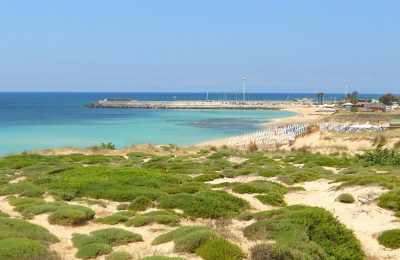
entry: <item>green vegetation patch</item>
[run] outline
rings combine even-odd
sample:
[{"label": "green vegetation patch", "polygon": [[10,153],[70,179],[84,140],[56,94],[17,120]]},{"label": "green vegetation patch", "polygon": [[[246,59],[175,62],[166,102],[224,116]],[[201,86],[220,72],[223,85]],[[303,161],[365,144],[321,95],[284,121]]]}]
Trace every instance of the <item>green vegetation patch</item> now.
[{"label": "green vegetation patch", "polygon": [[13,260],[28,259],[58,259],[54,253],[47,250],[48,245],[59,241],[58,238],[53,235],[46,229],[38,225],[33,224],[21,219],[17,219],[6,217],[0,217],[0,259],[9,259]]},{"label": "green vegetation patch", "polygon": [[120,251],[118,252],[112,252],[108,257],[107,255],[106,260],[129,260],[133,259],[133,256],[130,254],[126,252]]},{"label": "green vegetation patch", "polygon": [[213,218],[232,217],[236,216],[245,210],[249,208],[249,204],[247,201],[232,195],[224,191],[203,191],[192,195],[183,193],[174,195],[165,196],[159,199],[158,203],[158,207],[162,208],[171,209],[177,208],[183,210],[186,215],[196,218],[200,217],[205,218]]},{"label": "green vegetation patch", "polygon": [[395,211],[397,216],[398,214],[399,216],[400,208],[400,191],[391,191],[381,195],[380,196],[378,199],[378,206],[391,210]]},{"label": "green vegetation patch", "polygon": [[14,237],[10,238],[0,239],[0,259],[16,260],[25,259],[57,259],[55,255],[47,250],[45,246],[42,244],[33,240],[21,237]]},{"label": "green vegetation patch", "polygon": [[152,245],[156,245],[166,243],[174,240],[175,246],[175,251],[180,252],[186,252],[193,253],[203,244],[209,240],[217,238],[216,232],[212,229],[208,227],[198,226],[186,226],[174,230],[167,233],[159,236],[153,240]]},{"label": "green vegetation patch", "polygon": [[264,212],[258,219],[264,219],[250,225],[244,229],[244,235],[250,239],[274,239],[280,248],[291,248],[300,254],[298,259],[325,259],[332,256],[336,259],[365,259],[359,242],[355,237],[351,230],[348,229],[328,212],[322,208],[302,206],[290,206],[282,209]]},{"label": "green vegetation patch", "polygon": [[154,222],[159,224],[170,225],[175,225],[179,223],[180,221],[180,217],[176,214],[170,211],[153,211],[142,214],[138,214],[127,221],[125,223],[126,226],[133,226],[137,227],[144,226],[150,224]]},{"label": "green vegetation patch", "polygon": [[378,240],[379,243],[387,248],[396,249],[400,248],[400,229],[391,229],[393,230],[388,230],[383,232],[379,235]]},{"label": "green vegetation patch", "polygon": [[128,205],[128,209],[130,210],[137,211],[143,211],[152,206],[153,204],[152,200],[145,196],[140,196],[136,198]]},{"label": "green vegetation patch", "polygon": [[11,237],[22,237],[37,241],[43,244],[49,244],[54,243],[59,241],[58,238],[53,235],[46,229],[40,226],[26,221],[22,219],[19,219],[2,217],[0,219],[0,239],[5,239]]},{"label": "green vegetation patch", "polygon": [[93,220],[94,222],[103,224],[114,225],[121,223],[123,223],[127,221],[132,217],[136,215],[136,212],[130,211],[122,211],[111,215],[100,218],[97,218]]},{"label": "green vegetation patch", "polygon": [[76,205],[69,205],[64,207],[64,206],[59,209],[58,209],[52,213],[48,216],[48,220],[50,224],[65,225],[71,225],[71,226],[84,224],[89,220],[93,219],[95,212],[92,210],[88,208],[82,206]]},{"label": "green vegetation patch", "polygon": [[160,256],[148,256],[140,259],[143,260],[185,260],[185,258],[178,257],[174,257]]},{"label": "green vegetation patch", "polygon": [[116,201],[126,202],[131,201],[141,196],[154,200],[169,193],[172,194],[182,192],[194,193],[207,187],[204,183],[196,182],[189,176],[174,174],[166,174],[135,167],[104,167],[86,167],[73,169],[49,176],[45,176],[35,180],[34,182],[44,188],[51,192],[63,190],[68,190],[71,196],[78,197],[88,197],[96,199],[106,199]]},{"label": "green vegetation patch", "polygon": [[339,195],[336,200],[342,203],[354,203],[355,201],[355,200],[352,194],[348,193],[343,193]]},{"label": "green vegetation patch", "polygon": [[99,255],[109,254],[112,250],[112,247],[131,243],[141,241],[143,241],[141,235],[122,229],[116,228],[108,228],[106,229],[97,230],[92,232],[88,235],[82,234],[73,234],[72,240],[74,247],[78,248],[78,252],[75,257],[86,259],[89,258],[93,258]]},{"label": "green vegetation patch", "polygon": [[197,255],[206,260],[239,260],[245,258],[245,254],[240,247],[223,238],[218,239],[210,240],[202,244],[196,251]]},{"label": "green vegetation patch", "polygon": [[85,259],[89,259],[94,258],[101,255],[105,255],[110,253],[112,252],[112,248],[110,245],[103,243],[91,243],[93,244],[88,244],[80,248],[79,249],[75,256],[78,258]]}]

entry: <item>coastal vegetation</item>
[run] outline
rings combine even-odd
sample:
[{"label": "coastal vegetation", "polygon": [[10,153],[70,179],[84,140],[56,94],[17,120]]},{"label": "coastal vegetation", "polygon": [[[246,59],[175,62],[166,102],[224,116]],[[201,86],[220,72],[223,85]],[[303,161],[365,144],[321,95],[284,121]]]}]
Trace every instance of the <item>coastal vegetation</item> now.
[{"label": "coastal vegetation", "polygon": [[[172,259],[182,253],[185,259],[192,254],[205,259],[333,259],[365,259],[365,254],[351,227],[343,224],[328,211],[320,207],[294,205],[288,198],[293,194],[306,195],[309,191],[306,184],[324,181],[334,195],[331,202],[337,201],[348,204],[334,203],[340,206],[352,207],[353,202],[367,203],[351,189],[355,186],[364,188],[379,187],[384,191],[367,201],[378,207],[391,210],[395,216],[400,216],[400,194],[397,189],[400,184],[400,154],[397,148],[383,148],[381,138],[376,147],[351,157],[331,156],[310,153],[305,150],[264,152],[259,149],[250,151],[211,147],[199,150],[168,146],[157,150],[132,152],[124,156],[94,154],[48,155],[24,154],[7,156],[0,159],[0,248],[12,248],[1,251],[0,258],[11,259],[27,258],[56,259],[61,252],[56,253],[49,249],[51,244],[71,239],[63,236],[62,232],[52,234],[44,227],[74,230],[72,240],[74,257],[86,259],[106,255],[106,259]],[[173,255],[134,255],[133,251],[113,252],[113,247],[143,242],[150,248],[173,242]],[[398,230],[382,230],[381,235],[374,240],[389,248],[398,248]],[[80,227],[93,225],[94,229],[80,233]],[[148,234],[152,232],[155,236],[149,239]],[[244,242],[251,246],[243,247]]]}]

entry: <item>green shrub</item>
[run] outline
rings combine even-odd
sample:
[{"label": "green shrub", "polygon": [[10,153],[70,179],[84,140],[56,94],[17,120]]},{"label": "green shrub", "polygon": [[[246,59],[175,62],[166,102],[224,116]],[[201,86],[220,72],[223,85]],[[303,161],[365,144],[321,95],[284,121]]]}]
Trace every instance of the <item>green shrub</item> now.
[{"label": "green shrub", "polygon": [[0,212],[0,217],[9,217],[9,215],[8,214],[1,211]]},{"label": "green shrub", "polygon": [[27,259],[56,259],[54,255],[53,255],[47,251],[45,246],[36,241],[25,238],[20,237],[16,238],[17,237],[10,237],[12,238],[7,238],[0,240],[0,259],[14,260]]},{"label": "green shrub", "polygon": [[257,195],[254,197],[264,204],[281,207],[286,206],[286,202],[285,202],[282,194],[278,192],[274,192],[264,195]]},{"label": "green shrub", "polygon": [[108,229],[103,229],[94,231],[90,233],[96,240],[97,241],[101,241],[102,243],[106,243],[112,246],[115,246],[122,245],[134,242],[143,241],[141,235],[122,229],[118,228],[106,228]]},{"label": "green shrub", "polygon": [[219,239],[210,240],[202,244],[202,246],[197,249],[196,252],[199,256],[206,260],[237,260],[242,259],[246,256],[240,248],[240,247],[224,239],[221,238]]},{"label": "green shrub", "polygon": [[186,236],[187,235],[201,231],[212,231],[212,229],[208,227],[200,226],[184,226],[171,231],[161,235],[157,237],[152,241],[152,245],[156,245],[166,243]]},{"label": "green shrub", "polygon": [[196,252],[197,249],[206,242],[217,237],[216,232],[213,230],[200,230],[198,231],[192,232],[174,240],[175,244],[175,246],[174,250],[178,252],[185,252],[192,253]]},{"label": "green shrub", "polygon": [[182,194],[171,195],[160,198],[158,207],[170,209],[178,208],[183,210],[186,215],[196,218],[200,217],[205,218],[213,218],[232,217],[236,216],[245,210],[249,208],[249,204],[247,201],[223,191],[202,191],[194,195]]},{"label": "green shrub", "polygon": [[209,174],[204,174],[194,177],[194,179],[195,181],[206,182],[214,180],[220,178],[224,177],[224,175],[219,173],[207,173]]},{"label": "green shrub", "polygon": [[102,243],[107,244],[111,246],[115,246],[122,245],[134,242],[143,241],[142,237],[138,234],[123,229],[117,228],[108,228],[94,231],[89,234],[91,235],[79,234],[73,234],[72,240],[74,247],[80,248],[86,245],[94,243]]},{"label": "green shrub", "polygon": [[155,222],[160,224],[169,225],[173,225],[179,223],[180,219],[178,215],[172,212],[168,211],[153,211],[134,216],[132,219],[128,220],[125,224],[127,226],[133,226],[137,227],[146,225]]},{"label": "green shrub", "polygon": [[286,245],[272,244],[261,244],[253,246],[250,250],[251,252],[251,260],[263,260],[267,259],[271,260],[292,259],[311,259],[316,260],[335,259],[337,258],[329,258],[322,249],[312,242],[308,244],[302,244],[302,248],[298,249],[299,248],[291,247]]},{"label": "green shrub", "polygon": [[57,242],[59,241],[58,238],[53,235],[45,228],[35,224],[33,224],[21,219],[0,217],[0,239],[4,239],[12,237],[21,237],[37,241],[45,245]]},{"label": "green shrub", "polygon": [[93,220],[94,222],[98,223],[111,225],[115,225],[119,223],[123,223],[129,220],[130,218],[131,217],[136,215],[136,213],[132,211],[121,211],[123,212],[118,212],[114,214],[101,218],[97,218]]},{"label": "green shrub", "polygon": [[380,196],[378,199],[378,206],[391,210],[398,212],[400,211],[400,191],[391,191],[381,195]]},{"label": "green shrub", "polygon": [[30,183],[16,183],[14,184],[8,184],[2,187],[0,187],[0,196],[9,195],[18,195],[22,197],[41,197],[44,193],[45,191],[39,187]]},{"label": "green shrub", "polygon": [[122,251],[120,252],[114,252],[110,254],[110,255],[106,257],[106,260],[131,260],[133,258],[132,255],[126,252],[122,252]]},{"label": "green shrub", "polygon": [[138,211],[143,211],[152,206],[152,200],[145,196],[140,196],[136,198],[129,204],[128,208],[129,210]]},{"label": "green shrub", "polygon": [[365,166],[378,165],[389,165],[396,166],[400,165],[400,153],[398,149],[393,149],[383,148],[379,146],[373,150],[368,151],[362,154],[358,154],[356,157],[356,161],[361,164]]},{"label": "green shrub", "polygon": [[80,225],[86,223],[86,222],[94,217],[94,211],[88,208],[81,206],[69,206],[67,207],[58,209],[51,214],[49,215],[48,220],[50,224],[67,225]]},{"label": "green shrub", "polygon": [[116,209],[120,211],[125,210],[127,210],[129,205],[128,203],[121,203],[123,204],[119,204]]},{"label": "green shrub", "polygon": [[280,248],[288,248],[290,254],[296,255],[301,252],[303,256],[295,259],[303,259],[304,256],[311,256],[311,259],[325,259],[324,255],[338,259],[364,259],[364,255],[361,249],[360,242],[355,238],[354,234],[336,219],[332,214],[321,208],[301,206],[290,206],[277,210],[264,212],[259,216],[262,220],[250,225],[244,229],[244,235],[250,239],[274,239]]},{"label": "green shrub", "polygon": [[185,260],[185,258],[178,257],[174,257],[160,256],[148,256],[140,259],[143,260]]},{"label": "green shrub", "polygon": [[250,193],[248,194],[259,193],[267,193],[273,191],[273,192],[278,191],[284,193],[286,192],[286,188],[282,185],[277,183],[274,183],[269,181],[257,180],[258,181],[253,181],[246,183],[235,185],[232,190],[233,191],[241,194]]},{"label": "green shrub", "polygon": [[391,229],[393,230],[388,230],[383,232],[379,235],[378,240],[379,243],[387,248],[396,249],[400,248],[400,229]]},{"label": "green shrub", "polygon": [[111,253],[112,249],[112,247],[110,245],[102,243],[91,243],[93,244],[88,244],[80,248],[79,249],[75,256],[78,258],[87,259],[94,258],[101,255],[105,255]]},{"label": "green shrub", "polygon": [[348,193],[343,193],[339,195],[336,200],[343,203],[354,203],[355,201],[354,196],[353,198],[352,194]]}]

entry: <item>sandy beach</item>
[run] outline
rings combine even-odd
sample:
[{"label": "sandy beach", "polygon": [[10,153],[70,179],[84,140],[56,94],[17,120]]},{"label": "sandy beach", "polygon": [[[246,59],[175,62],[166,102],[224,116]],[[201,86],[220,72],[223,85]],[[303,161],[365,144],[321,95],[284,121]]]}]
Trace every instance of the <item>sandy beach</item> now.
[{"label": "sandy beach", "polygon": [[[291,106],[283,109],[282,110],[288,111],[297,113],[296,115],[289,117],[282,118],[278,118],[274,119],[269,122],[262,123],[261,125],[266,128],[273,128],[285,125],[294,124],[305,124],[303,123],[311,124],[316,122],[320,120],[329,115],[333,114],[333,112],[321,112],[324,111],[330,111],[333,109],[324,109],[316,107],[306,106],[303,107],[299,106]],[[228,144],[230,137],[226,137],[228,138],[224,138],[203,142],[195,145],[197,146],[218,146],[216,147],[222,146]]]}]

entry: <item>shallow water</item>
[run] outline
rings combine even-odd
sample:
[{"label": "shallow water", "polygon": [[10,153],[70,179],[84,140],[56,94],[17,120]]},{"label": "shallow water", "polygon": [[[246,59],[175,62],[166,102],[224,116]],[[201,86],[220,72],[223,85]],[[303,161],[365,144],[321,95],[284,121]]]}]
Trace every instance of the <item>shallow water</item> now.
[{"label": "shallow water", "polygon": [[242,134],[260,128],[259,123],[267,121],[274,118],[291,116],[295,113],[284,111],[196,110],[162,110],[140,109],[88,109],[84,105],[100,98],[120,96],[122,94],[76,93],[0,93],[0,154],[18,153],[26,150],[43,149],[68,146],[85,147],[99,144],[103,142],[112,142],[119,148],[139,143],[190,145],[209,140]]}]

